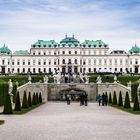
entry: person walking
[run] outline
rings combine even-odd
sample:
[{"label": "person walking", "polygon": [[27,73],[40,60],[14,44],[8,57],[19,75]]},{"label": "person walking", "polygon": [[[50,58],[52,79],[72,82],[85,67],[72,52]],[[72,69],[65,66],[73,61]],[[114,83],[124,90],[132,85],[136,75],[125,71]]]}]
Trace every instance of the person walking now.
[{"label": "person walking", "polygon": [[88,94],[85,93],[84,98],[85,106],[89,105],[88,104]]},{"label": "person walking", "polygon": [[68,94],[66,97],[67,105],[70,105],[71,101],[71,96]]},{"label": "person walking", "polygon": [[80,96],[80,106],[83,106],[84,104],[84,96],[83,92]]},{"label": "person walking", "polygon": [[106,105],[105,104],[105,96],[103,92],[102,97],[102,106]]},{"label": "person walking", "polygon": [[97,100],[99,104],[99,107],[101,105],[102,97],[100,94],[97,96]]},{"label": "person walking", "polygon": [[105,94],[105,106],[107,106],[108,102],[108,96],[109,95]]}]

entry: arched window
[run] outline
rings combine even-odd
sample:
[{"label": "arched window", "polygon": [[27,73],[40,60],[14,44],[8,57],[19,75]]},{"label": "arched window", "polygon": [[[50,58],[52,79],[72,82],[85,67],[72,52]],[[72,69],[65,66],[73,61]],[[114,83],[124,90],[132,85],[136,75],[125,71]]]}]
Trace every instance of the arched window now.
[{"label": "arched window", "polygon": [[65,64],[65,59],[63,59],[62,62],[62,64]]},{"label": "arched window", "polygon": [[77,59],[75,59],[75,64],[77,64]]},{"label": "arched window", "polygon": [[68,64],[71,64],[71,59],[69,59]]}]

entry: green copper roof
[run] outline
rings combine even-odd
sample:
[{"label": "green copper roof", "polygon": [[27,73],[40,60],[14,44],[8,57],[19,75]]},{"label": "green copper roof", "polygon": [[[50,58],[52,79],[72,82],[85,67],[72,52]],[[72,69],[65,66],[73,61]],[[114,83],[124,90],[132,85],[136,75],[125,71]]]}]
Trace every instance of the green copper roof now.
[{"label": "green copper roof", "polygon": [[54,47],[55,47],[59,44],[53,40],[47,41],[42,40],[38,40],[37,42],[32,45],[32,47],[36,48],[40,48],[51,47],[49,48]]},{"label": "green copper roof", "polygon": [[97,41],[89,40],[85,40],[82,44],[81,42],[81,46],[84,47],[93,47],[98,48],[96,47],[101,48],[107,48],[109,46],[106,44],[101,40],[95,40]]},{"label": "green copper roof", "polygon": [[5,43],[4,46],[0,48],[0,53],[2,53],[11,54],[11,50],[6,46],[5,47]]},{"label": "green copper roof", "polygon": [[128,51],[131,53],[140,53],[140,49],[135,43],[135,46],[131,46],[133,47]]},{"label": "green copper roof", "polygon": [[26,50],[19,50],[17,51],[16,51],[12,54],[17,55],[26,55],[31,54]]},{"label": "green copper roof", "polygon": [[60,41],[61,46],[62,45],[75,46],[79,44],[80,42],[76,39],[75,39],[73,34],[73,37],[67,37],[67,34],[66,37]]}]

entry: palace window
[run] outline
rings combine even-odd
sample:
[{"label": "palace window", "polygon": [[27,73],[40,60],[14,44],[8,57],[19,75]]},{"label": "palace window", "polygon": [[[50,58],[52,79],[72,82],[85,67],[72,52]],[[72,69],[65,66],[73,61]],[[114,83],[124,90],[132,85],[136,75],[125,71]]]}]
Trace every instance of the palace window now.
[{"label": "palace window", "polygon": [[65,59],[63,59],[62,62],[62,64],[65,64]]},{"label": "palace window", "polygon": [[18,67],[17,72],[18,73],[20,73],[20,69]]},{"label": "palace window", "polygon": [[46,65],[46,61],[44,60],[43,64]]},{"label": "palace window", "polygon": [[113,60],[115,61],[115,65],[117,65],[117,59]]},{"label": "palace window", "polygon": [[120,65],[122,65],[122,61],[123,62],[121,58],[120,60]]},{"label": "palace window", "polygon": [[25,60],[22,60],[23,64],[24,66],[25,64]]},{"label": "palace window", "polygon": [[94,59],[94,65],[96,65],[96,59]]},{"label": "palace window", "polygon": [[77,54],[77,51],[75,51],[75,54]]},{"label": "palace window", "polygon": [[41,61],[39,59],[38,64],[39,65],[41,65]]},{"label": "palace window", "polygon": [[103,60],[99,59],[99,65],[101,65],[102,61]]},{"label": "palace window", "polygon": [[17,63],[17,65],[20,65],[20,60],[18,58]]},{"label": "palace window", "polygon": [[75,59],[75,64],[77,64],[77,59]]},{"label": "palace window", "polygon": [[46,52],[44,52],[44,55],[46,55]]},{"label": "palace window", "polygon": [[71,59],[69,59],[68,64],[71,64]]},{"label": "palace window", "polygon": [[64,54],[65,54],[65,51],[61,52]]},{"label": "palace window", "polygon": [[91,65],[91,59],[88,59],[88,65]]},{"label": "palace window", "polygon": [[33,61],[33,65],[35,65],[36,61],[34,59]]},{"label": "palace window", "polygon": [[69,51],[69,54],[71,54],[71,51]]},{"label": "palace window", "polygon": [[28,60],[28,65],[30,65],[30,60]]},{"label": "palace window", "polygon": [[51,65],[51,60],[49,60],[49,65]]}]

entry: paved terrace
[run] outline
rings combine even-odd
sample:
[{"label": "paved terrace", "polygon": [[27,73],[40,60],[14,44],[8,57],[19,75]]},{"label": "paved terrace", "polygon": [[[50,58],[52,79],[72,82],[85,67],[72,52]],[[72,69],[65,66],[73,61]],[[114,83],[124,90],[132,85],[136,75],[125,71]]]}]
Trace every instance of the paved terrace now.
[{"label": "paved terrace", "polygon": [[73,103],[69,106],[62,102],[50,102],[45,104],[34,110],[24,115],[9,115],[5,116],[0,114],[0,119],[4,119],[6,120],[5,124],[0,126],[0,140],[140,140],[140,116],[131,114],[109,107],[99,107],[97,103],[89,103],[88,107],[83,106],[79,106],[79,103]]}]

